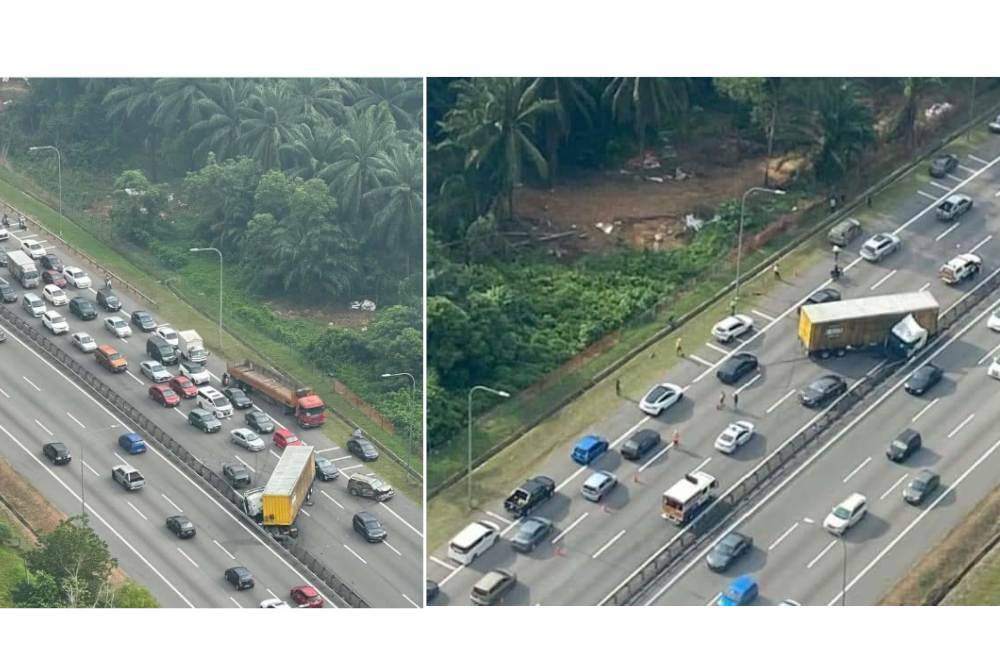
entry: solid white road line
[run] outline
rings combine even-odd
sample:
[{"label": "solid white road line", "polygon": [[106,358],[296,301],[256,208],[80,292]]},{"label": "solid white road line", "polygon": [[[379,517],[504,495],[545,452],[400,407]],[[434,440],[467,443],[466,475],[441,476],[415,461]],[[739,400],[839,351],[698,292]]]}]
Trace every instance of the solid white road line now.
[{"label": "solid white road line", "polygon": [[870,287],[869,290],[874,290],[878,288],[878,287],[897,273],[896,268],[887,274]]},{"label": "solid white road line", "polygon": [[172,409],[182,417],[187,418],[187,415],[177,407],[173,407]]},{"label": "solid white road line", "polygon": [[703,365],[710,368],[713,366],[713,363],[709,361],[694,354],[690,353],[686,355],[686,359],[690,359]]},{"label": "solid white road line", "polygon": [[486,514],[500,521],[504,524],[508,523],[510,520],[507,518],[490,510],[486,510]]},{"label": "solid white road line", "polygon": [[241,458],[238,455],[234,455],[234,458],[246,467],[252,472],[256,473],[256,471],[253,467],[248,464]]},{"label": "solid white road line", "polygon": [[82,428],[84,429],[87,427],[69,412],[67,410],[66,414],[70,418]]},{"label": "solid white road line", "polygon": [[22,376],[22,379],[35,389],[35,390],[40,392],[40,388],[36,385],[29,379],[25,376]]},{"label": "solid white road line", "polygon": [[122,464],[127,465],[128,465],[128,463],[121,455],[116,452],[112,453]]},{"label": "solid white road line", "polygon": [[134,375],[131,371],[127,370],[126,369],[125,373],[139,384],[144,386],[145,385],[143,381]]},{"label": "solid white road line", "polygon": [[814,524],[815,522],[814,520],[808,517],[804,517],[802,521],[808,524]]},{"label": "solid white road line", "polygon": [[929,410],[938,402],[939,402],[940,398],[936,398],[928,404],[917,413],[911,420],[911,422],[916,422],[923,414]]},{"label": "solid white road line", "polygon": [[774,321],[775,317],[769,315],[755,309],[752,309],[751,312],[756,315],[761,317],[769,321]]},{"label": "solid white road line", "polygon": [[318,450],[314,453],[323,453],[331,451],[340,449],[342,447],[336,446],[334,447],[327,448],[320,450]]},{"label": "solid white road line", "polygon": [[300,509],[300,512],[306,516],[307,517],[311,517],[311,515],[308,511],[304,509]]},{"label": "solid white road line", "polygon": [[455,565],[448,563],[441,559],[435,556],[431,555],[430,560],[445,568],[445,569],[452,570],[455,568]]},{"label": "solid white road line", "polygon": [[364,464],[356,464],[358,465],[353,465],[339,468],[341,472],[345,471],[364,467]]},{"label": "solid white road line", "polygon": [[956,222],[948,227],[942,233],[935,237],[935,241],[939,241],[949,234],[959,226],[961,222]]},{"label": "solid white road line", "polygon": [[768,546],[767,550],[770,552],[798,527],[799,523],[800,522],[796,522],[776,539],[772,544]]},{"label": "solid white road line", "polygon": [[976,171],[972,169],[962,165],[958,165],[958,168],[967,172],[970,173],[974,174]]},{"label": "solid white road line", "polygon": [[[958,177],[954,175],[950,174],[946,175],[946,179],[947,178],[957,182],[961,182],[962,180]],[[968,171],[972,172],[972,169]]]},{"label": "solid white road line", "polygon": [[162,497],[172,506],[180,513],[183,514],[183,509],[182,509],[177,505],[168,497],[165,494],[161,493],[161,497]]},{"label": "solid white road line", "polygon": [[969,158],[975,161],[984,165],[989,165],[989,162],[979,157],[972,154],[967,154]]},{"label": "solid white road line", "polygon": [[982,363],[991,358],[1000,348],[1000,343],[984,355],[978,362],[977,360],[977,365],[982,365]]},{"label": "solid white road line", "polygon": [[216,540],[213,539],[213,543],[221,550],[232,560],[236,560],[236,557],[231,553]]},{"label": "solid white road line", "polygon": [[145,520],[148,521],[148,517],[141,512],[132,502],[128,501],[126,501],[127,505],[132,508],[135,512]]},{"label": "solid white road line", "polygon": [[976,413],[972,413],[949,433],[946,438],[951,438],[955,435],[969,423],[974,417]]},{"label": "solid white road line", "polygon": [[761,378],[762,374],[758,373],[757,375],[752,378],[746,383],[737,389],[736,394],[742,394],[744,390],[753,384]]},{"label": "solid white road line", "polygon": [[981,247],[987,243],[992,239],[993,235],[989,235],[973,247],[969,251],[969,253],[973,253],[977,251]]},{"label": "solid white road line", "polygon": [[712,597],[707,603],[704,604],[707,606],[712,606],[718,601],[722,594],[718,593]]},{"label": "solid white road line", "polygon": [[11,396],[4,390],[1,387],[0,389],[0,394],[2,394],[5,398],[10,399]]},{"label": "solid white road line", "polygon": [[708,457],[693,470],[695,471],[699,471],[707,465],[712,459],[712,457]]},{"label": "solid white road line", "polygon": [[88,468],[95,476],[100,477],[100,474],[86,462],[81,460],[84,466]]},{"label": "solid white road line", "polygon": [[328,459],[332,462],[340,461],[352,458],[352,456],[348,455],[332,459]]},{"label": "solid white road line", "polygon": [[936,201],[939,197],[925,192],[921,190],[917,190],[917,194],[918,194],[931,200]]},{"label": "solid white road line", "polygon": [[336,500],[324,491],[321,490],[320,493],[327,498],[341,509],[345,509],[343,505]]},{"label": "solid white road line", "polygon": [[589,516],[589,512],[585,512],[579,517],[569,526],[564,530],[557,535],[551,542],[551,544],[555,544],[571,531],[588,516]]},{"label": "solid white road line", "polygon": [[871,461],[872,457],[869,456],[843,479],[843,483],[847,483],[851,478]]},{"label": "solid white road line", "polygon": [[176,547],[177,551],[192,564],[195,568],[199,568],[198,564],[179,547]]},{"label": "solid white road line", "polygon": [[396,554],[401,557],[403,555],[387,541],[383,540],[382,544],[383,544]]},{"label": "solid white road line", "polygon": [[883,558],[928,514],[949,494],[953,491],[1000,446],[1000,441],[997,441],[965,471],[945,490],[938,496],[898,535],[878,554],[847,584],[846,589],[841,589],[827,605],[833,605],[840,601],[842,594],[852,588]]},{"label": "solid white road line", "polygon": [[347,545],[343,544],[344,548],[353,555],[360,561],[367,566],[367,561],[364,559],[357,553]]},{"label": "solid white road line", "polygon": [[943,185],[934,181],[930,181],[929,183],[930,185],[938,188],[947,192],[951,190],[951,187]]},{"label": "solid white road line", "polygon": [[672,443],[666,446],[651,457],[648,461],[638,468],[638,472],[642,472],[651,465],[664,454],[672,447]]},{"label": "solid white road line", "polygon": [[408,601],[412,606],[416,608],[420,608],[421,607],[404,593],[401,593],[402,597]]},{"label": "solid white road line", "polygon": [[619,539],[625,534],[627,529],[622,529],[606,543],[596,552],[592,555],[592,559],[596,559],[615,542]]},{"label": "solid white road line", "polygon": [[918,288],[918,292],[923,292],[927,290],[930,287],[931,283],[927,281],[919,290]]},{"label": "solid white road line", "polygon": [[45,432],[50,436],[51,436],[55,435],[45,426],[37,419],[34,419],[35,423]]},{"label": "solid white road line", "polygon": [[236,601],[234,597],[230,596],[230,599],[238,608],[243,609],[243,606],[239,604],[240,603]]},{"label": "solid white road line", "polygon": [[837,543],[837,540],[831,540],[831,542],[814,558],[806,565],[807,569],[810,569]]},{"label": "solid white road line", "polygon": [[783,402],[793,395],[797,391],[794,389],[792,389],[778,400],[766,410],[765,414],[769,414],[772,412]]},{"label": "solid white road line", "polygon": [[904,474],[888,489],[880,496],[879,500],[883,500],[888,496],[905,480],[908,475]]},{"label": "solid white road line", "polygon": [[268,588],[266,589],[265,590],[273,597],[271,598],[279,599],[277,595],[271,590]]},{"label": "solid white road line", "polygon": [[273,449],[268,449],[268,452],[271,456],[280,460],[280,454],[279,454]]},{"label": "solid white road line", "polygon": [[710,341],[706,342],[706,346],[721,354],[725,355],[729,353],[729,350],[723,348],[723,347],[719,346],[713,342]]}]

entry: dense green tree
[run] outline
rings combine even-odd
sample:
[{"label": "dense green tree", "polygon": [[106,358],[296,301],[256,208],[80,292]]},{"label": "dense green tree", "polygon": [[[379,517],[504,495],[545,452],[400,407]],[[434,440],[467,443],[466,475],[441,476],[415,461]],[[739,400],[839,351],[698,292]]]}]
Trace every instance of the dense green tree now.
[{"label": "dense green tree", "polygon": [[140,170],[126,170],[115,180],[110,217],[112,225],[116,231],[131,240],[142,243],[146,242],[154,235],[156,227],[161,226],[166,206],[166,195],[156,186],[149,181]]},{"label": "dense green tree", "polygon": [[403,256],[407,261],[419,261],[423,229],[423,172],[421,151],[419,147],[399,144],[390,147],[374,158],[375,168],[374,182],[378,184],[364,194],[363,199],[374,203],[370,208],[373,213],[367,236],[384,253],[391,257]]},{"label": "dense green tree", "polygon": [[581,118],[588,126],[593,125],[596,108],[596,102],[587,87],[586,81],[580,78],[562,77],[546,77],[541,79],[540,96],[545,99],[550,99],[555,102],[550,112],[540,118],[541,132],[545,142],[545,154],[549,172],[550,183],[558,177],[559,167],[559,147],[570,135],[573,129],[574,119]]},{"label": "dense green tree", "polygon": [[819,81],[810,97],[812,112],[802,125],[805,136],[809,138],[816,177],[822,181],[832,183],[846,175],[851,168],[855,166],[865,150],[875,141],[874,121],[871,109],[865,102],[861,85],[851,80],[824,80]]},{"label": "dense green tree", "polygon": [[211,152],[207,158],[205,166],[196,172],[189,173],[184,181],[185,191],[193,203],[203,211],[208,222],[208,232],[212,241],[224,250],[235,249],[240,243],[248,222],[255,212],[256,196],[262,176],[260,167],[253,159],[246,157],[218,162]]},{"label": "dense green tree", "polygon": [[899,80],[903,95],[903,103],[893,123],[891,133],[893,137],[903,138],[909,148],[913,148],[917,143],[918,109],[921,99],[930,92],[940,87],[941,83],[939,78],[917,77],[907,77]]},{"label": "dense green tree", "polygon": [[282,156],[292,151],[294,146],[303,139],[303,121],[296,109],[296,101],[290,89],[277,83],[258,84],[243,108],[240,134],[244,149],[266,169],[277,169],[282,167]]},{"label": "dense green tree", "polygon": [[162,129],[166,133],[176,134],[180,129],[187,129],[199,121],[201,116],[198,102],[205,97],[206,91],[212,87],[211,81],[206,79],[163,78],[155,81],[153,88],[159,100],[151,122]]},{"label": "dense green tree", "polygon": [[774,151],[775,141],[788,89],[791,84],[786,78],[776,77],[762,77],[750,78],[730,77],[726,78],[716,78],[714,82],[716,89],[724,95],[748,107],[752,123],[764,133],[766,140],[766,158],[763,186],[769,186],[769,168]]},{"label": "dense green tree", "polygon": [[102,595],[107,593],[108,581],[117,562],[110,554],[106,543],[92,530],[86,517],[77,516],[63,521],[52,531],[42,535],[38,547],[26,553],[25,558],[30,573],[44,573],[53,577],[63,593],[63,602],[71,607],[100,605]]},{"label": "dense green tree", "polygon": [[131,581],[129,581],[120,587],[114,592],[112,601],[110,606],[117,608],[159,608],[159,603],[147,588]]},{"label": "dense green tree", "polygon": [[201,157],[212,151],[220,160],[236,156],[242,144],[241,129],[243,111],[254,88],[254,83],[246,79],[222,79],[205,86],[204,95],[196,101],[199,120],[190,125],[188,132],[197,143],[195,153]]},{"label": "dense green tree", "polygon": [[11,601],[16,608],[58,608],[67,607],[65,595],[60,585],[52,575],[44,572],[39,572],[17,582],[11,592]]},{"label": "dense green tree", "polygon": [[389,110],[398,128],[419,131],[423,106],[423,94],[420,80],[414,79],[386,78],[373,78],[371,79],[350,80],[349,87],[355,103],[362,108],[383,105]]},{"label": "dense green tree", "polygon": [[656,132],[670,115],[679,115],[687,110],[688,102],[686,83],[683,79],[673,78],[617,77],[610,80],[603,91],[601,99],[611,112],[612,117],[619,123],[632,125],[638,142],[639,156],[644,155],[648,130]]}]

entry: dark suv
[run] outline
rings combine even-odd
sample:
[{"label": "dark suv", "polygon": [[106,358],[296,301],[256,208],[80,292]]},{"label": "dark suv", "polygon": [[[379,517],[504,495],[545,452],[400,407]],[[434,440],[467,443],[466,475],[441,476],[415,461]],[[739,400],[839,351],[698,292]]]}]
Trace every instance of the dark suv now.
[{"label": "dark suv", "polygon": [[222,392],[230,401],[233,406],[237,409],[247,409],[253,406],[253,402],[243,390],[237,387],[225,387]]},{"label": "dark suv", "polygon": [[244,465],[237,463],[225,463],[222,468],[222,474],[229,484],[234,488],[243,488],[251,485],[252,481],[249,469]]},{"label": "dark suv", "polygon": [[39,261],[40,265],[46,270],[52,270],[60,273],[64,271],[64,266],[58,256],[52,253],[48,253],[41,257]]},{"label": "dark suv", "polygon": [[96,307],[91,301],[80,297],[74,297],[69,302],[69,308],[70,312],[82,320],[94,320],[98,315]]},{"label": "dark suv", "polygon": [[920,433],[912,429],[905,429],[894,439],[886,450],[886,454],[890,461],[901,462],[907,459],[922,446],[922,439]]},{"label": "dark suv", "polygon": [[150,314],[143,310],[136,310],[132,312],[131,319],[132,324],[136,325],[142,332],[150,332],[154,330],[157,324]]},{"label": "dark suv", "polygon": [[236,566],[226,570],[224,574],[226,580],[238,590],[252,589],[255,585],[254,579],[250,571],[246,568],[242,566]]},{"label": "dark suv", "polygon": [[627,460],[639,460],[661,444],[661,436],[657,431],[650,429],[644,429],[637,432],[627,439],[622,446],[621,451],[621,456]]},{"label": "dark suv", "polygon": [[195,526],[187,517],[179,515],[174,515],[166,518],[166,527],[179,538],[185,539],[195,536],[196,532]]},{"label": "dark suv", "polygon": [[378,452],[374,445],[359,431],[355,431],[351,438],[347,441],[347,447],[349,452],[363,461],[374,461],[378,459]]},{"label": "dark suv", "polygon": [[393,497],[395,489],[373,475],[355,473],[350,476],[347,483],[348,492],[353,495],[364,497],[372,498],[378,501],[384,501]]},{"label": "dark suv", "polygon": [[17,302],[17,293],[8,281],[5,279],[0,278],[0,297],[4,303]]},{"label": "dark suv", "polygon": [[62,442],[52,442],[43,445],[43,455],[51,462],[56,465],[61,465],[70,463],[71,457],[69,450]]},{"label": "dark suv", "polygon": [[206,433],[213,433],[221,430],[222,425],[212,412],[199,408],[191,410],[188,415],[188,423]]},{"label": "dark suv", "polygon": [[121,302],[117,295],[114,294],[111,289],[103,288],[96,292],[97,298],[96,296],[97,303],[107,311],[111,312],[118,311],[122,308]]},{"label": "dark suv", "polygon": [[374,543],[384,541],[387,536],[387,532],[375,515],[370,512],[362,510],[356,513],[353,518],[353,524],[354,530],[360,534],[367,542]]}]

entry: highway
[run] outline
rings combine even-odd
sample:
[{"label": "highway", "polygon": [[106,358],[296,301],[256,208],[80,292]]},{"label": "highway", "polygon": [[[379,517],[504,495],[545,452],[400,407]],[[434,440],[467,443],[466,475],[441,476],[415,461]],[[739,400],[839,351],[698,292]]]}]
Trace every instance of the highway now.
[{"label": "highway", "polygon": [[[0,424],[0,453],[67,514],[79,513],[80,505],[74,494],[83,475],[89,493],[92,480],[96,494],[89,502],[108,524],[93,523],[130,575],[152,588],[163,604],[182,606],[246,606],[269,596],[267,588],[287,600],[289,588],[306,580],[290,577],[281,556],[260,544],[235,518],[235,510],[221,508],[161,455],[125,456],[115,444],[123,422],[102,412],[84,392],[61,379],[61,372],[37,356],[13,336],[0,349],[5,361],[0,379]],[[291,429],[343,471],[333,482],[315,482],[312,505],[304,508],[297,521],[302,546],[332,569],[373,607],[416,607],[422,600],[422,513],[419,506],[399,493],[385,504],[352,496],[346,492],[346,479],[352,472],[368,472],[367,467],[318,431],[302,431],[265,403],[260,408]],[[186,415],[195,401],[185,400],[178,409],[164,409],[146,396],[150,382],[139,374],[139,362],[145,359],[146,336],[134,324],[131,338],[117,338],[103,328],[104,309],[94,321],[81,321],[64,306],[55,308],[68,320],[71,332],[86,331],[100,344],[111,344],[129,360],[129,372],[117,376],[101,369],[90,355],[75,350],[67,335],[53,336],[34,318],[34,326],[71,355],[94,368],[96,374],[203,462],[215,466],[239,460],[252,470],[255,484],[263,485],[280,456],[270,443],[265,451],[252,454],[230,443],[229,430],[245,425],[239,409],[218,434],[206,435],[187,424]],[[247,546],[261,552],[255,568],[248,555],[246,564],[258,577],[258,588],[241,599],[222,579],[222,573]],[[76,459],[82,448],[93,471],[75,460],[71,467],[54,469],[65,486],[39,466],[41,444],[50,441],[64,441]],[[32,228],[25,232],[13,230],[3,248],[14,249],[25,237],[40,241],[66,265],[76,265],[89,273],[96,289],[104,275]],[[138,466],[148,481],[144,491],[129,495],[110,480],[110,466],[124,456]],[[388,542],[369,545],[352,528],[351,519],[358,509],[370,509],[388,529]],[[176,510],[181,507],[200,530],[196,539],[179,542],[163,527],[163,518]],[[139,304],[128,291],[115,290],[125,305],[121,314],[127,320],[133,309],[146,309],[156,318],[155,310]],[[225,364],[212,355],[207,363],[216,389]],[[94,289],[78,290],[67,287],[66,294],[94,299]],[[16,403],[30,399],[30,412],[18,410]],[[17,302],[7,306],[31,321]],[[206,553],[194,556],[187,548],[198,546]],[[25,292],[15,280],[11,282],[20,295]],[[202,570],[211,582],[197,581]],[[185,324],[170,324],[180,331]]]},{"label": "highway", "polygon": [[[881,362],[861,353],[814,363],[804,357],[796,334],[797,306],[817,289],[830,285],[831,258],[791,279],[785,278],[754,306],[755,331],[733,345],[685,343],[686,358],[662,377],[685,388],[685,399],[656,418],[645,416],[633,402],[623,402],[585,431],[609,438],[612,450],[587,467],[579,467],[569,459],[570,444],[553,454],[539,471],[556,479],[558,495],[534,513],[554,520],[554,533],[532,552],[523,556],[512,551],[508,541],[516,524],[504,514],[500,500],[471,517],[499,523],[504,540],[467,567],[458,566],[446,558],[446,547],[433,548],[427,575],[441,584],[442,594],[435,604],[469,604],[469,590],[482,573],[499,566],[516,573],[519,582],[504,600],[507,605],[591,605],[599,603],[680,530],[659,517],[662,492],[692,470],[703,470],[718,478],[720,495],[793,435],[824,412],[801,407],[795,394],[801,387],[827,371],[843,375],[851,385]],[[961,167],[946,179],[931,180],[896,202],[891,213],[869,217],[863,234],[840,253],[846,273],[836,285],[846,298],[930,289],[945,310],[1000,264],[1000,226],[996,222],[1000,184],[1000,138],[990,137],[960,158]],[[829,484],[820,496],[817,480],[801,489],[817,525],[849,486],[840,480],[869,455],[881,455],[887,440],[902,428],[897,420],[865,448],[866,456],[828,466],[826,458],[806,470]],[[675,430],[681,435],[678,447],[665,446],[638,463],[623,460],[616,448],[639,428],[655,428],[668,446]],[[760,377],[750,376],[738,387],[723,386],[713,375],[718,364],[734,350],[753,352],[761,362]],[[937,268],[956,254],[974,250],[984,258],[984,272],[977,279],[946,287],[937,277]],[[711,574],[701,563],[690,570],[690,579],[703,580],[686,587],[688,577],[663,593],[668,601],[674,592],[698,594],[684,602],[708,603],[732,575]],[[714,440],[727,424],[737,419],[752,420],[759,434],[729,457],[713,449]],[[862,242],[876,232],[893,232],[902,236],[902,249],[875,264],[855,256]],[[620,483],[600,505],[583,500],[578,490],[587,472],[598,469],[615,472]],[[936,221],[933,210],[939,200],[956,191],[973,196],[976,206],[955,225]],[[777,533],[753,532],[758,544],[744,571],[753,572],[760,551],[797,520],[790,510],[772,523],[782,527]],[[812,600],[809,589],[794,581],[772,597]],[[888,465],[873,458],[848,482],[862,487],[868,475]],[[978,436],[974,420],[951,438],[957,444]],[[832,539],[819,528],[811,528],[819,554]],[[832,549],[811,570],[828,563],[839,576]],[[804,568],[809,559],[778,546]],[[731,406],[733,388],[741,388],[738,411]],[[715,409],[722,389],[729,399],[724,410]],[[872,516],[855,529],[862,537],[864,524],[880,515],[875,503]],[[956,381],[950,377],[933,392],[942,393]],[[927,434],[928,454],[937,451],[933,435]],[[792,548],[800,528],[783,540]],[[945,486],[954,479],[950,470],[941,472]],[[803,543],[813,537],[801,529]],[[991,396],[971,396],[981,403]],[[927,546],[924,533],[916,540]]]}]

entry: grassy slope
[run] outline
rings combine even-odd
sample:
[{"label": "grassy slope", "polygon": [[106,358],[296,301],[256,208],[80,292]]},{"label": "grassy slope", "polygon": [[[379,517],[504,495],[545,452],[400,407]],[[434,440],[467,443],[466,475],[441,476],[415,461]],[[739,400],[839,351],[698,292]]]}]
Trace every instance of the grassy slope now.
[{"label": "grassy slope", "polygon": [[[89,255],[141,290],[157,303],[157,312],[167,321],[197,329],[206,339],[206,345],[218,353],[217,320],[206,316],[169,290],[158,280],[121,253],[109,247],[89,231],[23,190],[30,187],[22,176],[2,167],[0,171],[0,201],[6,202],[40,220],[51,230],[59,234],[73,247]],[[346,401],[332,391],[321,371],[310,368],[297,354],[284,345],[275,342],[247,327],[242,327],[231,320],[225,324],[230,328],[236,325],[243,339],[296,378],[316,388],[330,405],[349,416],[384,443],[392,445],[397,454],[406,455],[419,464],[419,454],[413,455],[406,450],[400,438],[390,435],[354,410]],[[422,498],[422,488],[408,476],[404,470],[388,459],[379,459],[372,468],[388,479],[410,498],[419,502]],[[223,353],[227,359],[259,358],[251,349],[224,332]],[[353,429],[332,415],[323,429],[330,439],[343,445]],[[218,275],[208,271],[218,263],[211,259],[198,259],[192,263],[191,276],[203,275],[201,282],[217,287]],[[217,313],[218,289],[203,288],[201,300],[192,300],[210,314]]]}]

